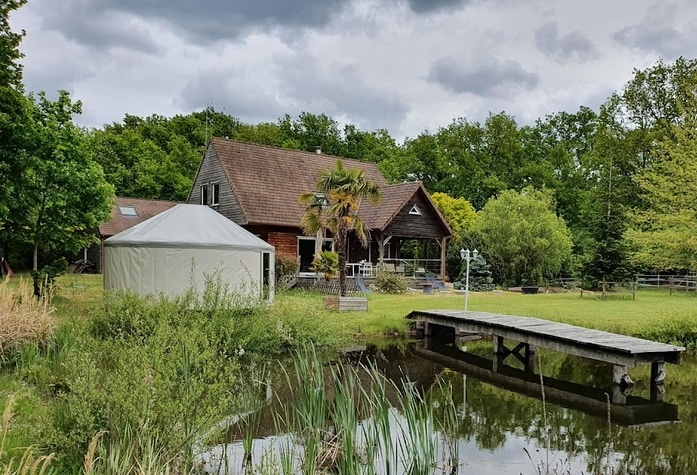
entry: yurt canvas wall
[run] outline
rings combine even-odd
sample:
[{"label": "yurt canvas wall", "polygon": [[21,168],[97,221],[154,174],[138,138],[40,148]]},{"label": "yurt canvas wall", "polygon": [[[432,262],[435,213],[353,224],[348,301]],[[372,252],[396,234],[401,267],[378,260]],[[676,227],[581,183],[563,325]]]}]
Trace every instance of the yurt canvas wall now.
[{"label": "yurt canvas wall", "polygon": [[269,300],[273,300],[274,264],[274,247],[247,231],[207,206],[181,204],[104,241],[104,286],[106,290],[130,289],[142,295],[163,293],[169,296],[181,295],[192,286],[202,292],[208,275],[218,275],[223,283],[228,285],[232,291],[258,298],[268,295]]}]

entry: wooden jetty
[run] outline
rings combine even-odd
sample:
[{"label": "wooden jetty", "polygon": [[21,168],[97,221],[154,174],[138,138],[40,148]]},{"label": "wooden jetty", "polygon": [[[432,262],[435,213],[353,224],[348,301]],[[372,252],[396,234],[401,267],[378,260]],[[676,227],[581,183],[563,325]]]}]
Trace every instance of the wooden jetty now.
[{"label": "wooden jetty", "polygon": [[544,389],[539,375],[511,366],[499,366],[495,372],[492,368],[492,360],[461,350],[456,347],[439,344],[431,338],[426,338],[410,347],[413,354],[463,374],[504,389],[540,399],[544,391],[546,402],[578,410],[599,418],[607,418],[609,409],[613,423],[629,427],[660,425],[679,422],[678,413],[678,406],[671,404],[628,395],[617,403],[608,405],[607,391],[589,386],[544,376]]},{"label": "wooden jetty", "polygon": [[[679,364],[681,354],[685,348],[613,333],[544,320],[536,318],[478,312],[439,310],[417,310],[410,313],[407,317],[423,327],[425,336],[431,336],[433,325],[454,329],[456,336],[474,333],[493,337],[494,364],[493,371],[497,370],[496,366],[503,363],[507,356],[512,355],[522,361],[526,368],[532,371],[534,367],[534,347],[542,347],[566,353],[613,364],[613,402],[621,402],[622,396],[621,386],[633,386],[626,369],[651,362],[651,397],[654,401],[662,399],[666,363]],[[512,349],[507,348],[504,343],[506,339],[519,343]]]}]

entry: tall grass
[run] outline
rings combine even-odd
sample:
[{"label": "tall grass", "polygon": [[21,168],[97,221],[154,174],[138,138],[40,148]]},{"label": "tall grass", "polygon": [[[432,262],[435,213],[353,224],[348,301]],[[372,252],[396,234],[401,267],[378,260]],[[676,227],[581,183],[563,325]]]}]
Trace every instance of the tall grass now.
[{"label": "tall grass", "polygon": [[[23,450],[20,457],[11,457],[4,463],[0,464],[0,468],[2,475],[43,475],[50,469],[51,462],[55,458],[55,454],[41,455],[34,447],[30,447]],[[14,398],[10,397],[5,406],[2,416],[2,438],[0,444],[0,454],[4,457],[7,455],[5,446],[10,425],[14,415],[13,410],[15,402]]]},{"label": "tall grass", "polygon": [[[32,286],[28,280],[21,279],[17,286],[9,286],[9,279],[5,279],[0,285],[0,357],[3,363],[21,360],[21,356],[30,357],[37,346],[45,346],[50,340],[56,324],[52,315],[55,310],[51,303],[50,294],[44,298],[38,299],[34,296]],[[31,349],[25,349],[27,345]]]}]

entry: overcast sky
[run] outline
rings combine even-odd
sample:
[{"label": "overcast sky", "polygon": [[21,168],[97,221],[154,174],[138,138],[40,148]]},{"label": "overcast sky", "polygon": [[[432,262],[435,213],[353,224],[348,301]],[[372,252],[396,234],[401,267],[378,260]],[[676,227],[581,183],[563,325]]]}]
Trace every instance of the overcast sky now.
[{"label": "overcast sky", "polygon": [[425,129],[433,131],[459,117],[482,122],[490,112],[507,111],[523,125],[552,112],[575,111],[582,105],[597,108],[611,92],[619,89],[631,78],[633,69],[653,66],[660,57],[669,63],[679,56],[697,57],[697,7],[692,0],[665,1],[641,0],[42,0],[31,0],[11,17],[12,29],[28,31],[20,49],[25,53],[24,82],[29,91],[66,89],[84,103],[84,113],[78,120],[82,125],[98,127],[122,119],[126,113],[142,116],[187,113],[205,108],[207,104],[249,123],[275,120],[287,113],[295,117],[299,112],[325,113],[340,121],[354,123],[365,131],[385,127],[395,138],[413,137]]}]

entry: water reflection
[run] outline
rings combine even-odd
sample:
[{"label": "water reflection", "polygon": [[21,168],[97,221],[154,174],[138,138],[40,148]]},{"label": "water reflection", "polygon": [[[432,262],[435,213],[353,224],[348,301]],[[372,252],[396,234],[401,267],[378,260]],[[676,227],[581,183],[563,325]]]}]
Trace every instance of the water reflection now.
[{"label": "water reflection", "polygon": [[[492,475],[503,473],[530,475],[544,472],[544,467],[550,467],[550,473],[579,474],[692,474],[697,461],[693,445],[697,437],[696,387],[686,375],[697,369],[697,361],[691,356],[684,358],[679,377],[671,377],[670,391],[665,402],[650,401],[648,386],[639,375],[634,395],[628,396],[624,405],[608,405],[604,390],[612,386],[612,366],[558,353],[544,351],[541,364],[546,404],[542,403],[542,386],[538,374],[526,372],[522,365],[504,366],[492,372],[491,346],[485,342],[467,342],[467,352],[457,347],[436,347],[420,344],[385,347],[370,346],[346,355],[349,364],[372,363],[389,379],[397,381],[407,378],[424,394],[433,408],[435,419],[447,417],[441,409],[451,401],[458,408],[458,420],[454,427],[457,451],[462,462],[452,473],[461,474]],[[300,452],[303,448],[289,435],[275,434],[273,412],[279,410],[276,402],[263,410],[255,437],[253,455],[256,464],[263,467],[264,461],[277,460],[283,448],[291,445]],[[210,473],[242,473],[243,452],[240,429],[230,431],[230,443],[216,446],[203,455]],[[274,401],[286,401],[291,393],[283,388],[283,377],[274,380]],[[391,412],[395,427],[405,427],[402,415],[396,410]],[[392,393],[385,396],[393,405],[398,395]],[[447,450],[441,442],[438,451]],[[370,420],[362,420],[361,425],[370,424]]]}]

